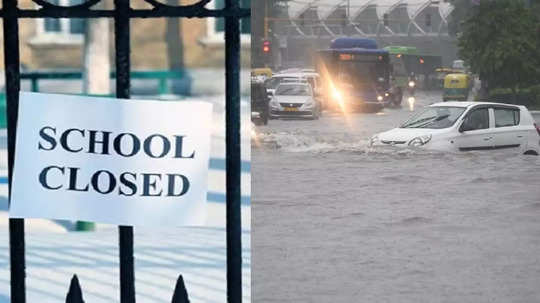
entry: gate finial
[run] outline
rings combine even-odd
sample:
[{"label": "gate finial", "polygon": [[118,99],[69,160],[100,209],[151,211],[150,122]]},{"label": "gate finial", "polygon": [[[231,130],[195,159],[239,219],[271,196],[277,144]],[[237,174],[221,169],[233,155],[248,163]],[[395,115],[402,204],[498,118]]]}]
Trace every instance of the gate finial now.
[{"label": "gate finial", "polygon": [[172,303],[189,303],[188,295],[187,292],[182,275],[179,275],[173,295],[172,299]]},{"label": "gate finial", "polygon": [[74,274],[71,280],[70,286],[67,295],[66,299],[66,303],[84,303],[84,301],[82,295],[82,291],[76,274]]}]

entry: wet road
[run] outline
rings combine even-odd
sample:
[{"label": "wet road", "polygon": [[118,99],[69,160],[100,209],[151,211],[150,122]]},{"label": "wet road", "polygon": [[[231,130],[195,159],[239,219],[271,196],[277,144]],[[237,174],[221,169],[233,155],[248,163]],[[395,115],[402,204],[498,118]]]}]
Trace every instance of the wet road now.
[{"label": "wet road", "polygon": [[[540,157],[522,156],[506,151],[453,154],[394,149],[370,150],[366,148],[367,140],[372,134],[395,127],[412,115],[405,101],[402,109],[386,109],[379,114],[325,115],[319,121],[273,120],[266,126],[258,129],[262,140],[271,143],[252,147],[252,210],[253,300],[257,302],[535,302],[540,295]],[[441,99],[437,93],[418,95],[414,110]]]}]

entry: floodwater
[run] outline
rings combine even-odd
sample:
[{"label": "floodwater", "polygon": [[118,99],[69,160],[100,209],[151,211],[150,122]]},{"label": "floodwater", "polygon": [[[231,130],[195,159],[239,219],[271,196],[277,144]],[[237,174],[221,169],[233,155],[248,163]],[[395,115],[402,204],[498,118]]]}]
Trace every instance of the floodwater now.
[{"label": "floodwater", "polygon": [[[412,114],[405,99],[402,109],[388,109],[376,114],[361,113],[348,115],[327,114],[317,121],[299,120],[271,120],[268,126],[258,128],[258,143],[252,143],[252,209],[253,301],[261,302],[538,302],[540,298],[540,157],[518,155],[510,151],[454,153],[447,153],[401,149],[369,149],[366,142],[372,134],[398,126]],[[414,111],[441,99],[437,92],[417,96]]]}]

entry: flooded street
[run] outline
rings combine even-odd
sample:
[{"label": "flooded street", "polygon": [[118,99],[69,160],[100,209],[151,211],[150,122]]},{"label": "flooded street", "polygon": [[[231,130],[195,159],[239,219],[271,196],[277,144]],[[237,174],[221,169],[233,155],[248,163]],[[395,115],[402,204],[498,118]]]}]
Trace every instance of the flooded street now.
[{"label": "flooded street", "polygon": [[[259,302],[531,302],[540,299],[540,166],[540,157],[518,155],[511,151],[450,153],[388,148],[371,150],[366,144],[371,135],[399,126],[412,114],[405,97],[401,109],[385,109],[379,113],[357,113],[348,115],[324,113],[320,120],[271,120],[267,126],[257,127],[258,139],[252,145],[252,211],[253,297]],[[413,111],[441,100],[440,92],[425,93],[419,92]]]}]

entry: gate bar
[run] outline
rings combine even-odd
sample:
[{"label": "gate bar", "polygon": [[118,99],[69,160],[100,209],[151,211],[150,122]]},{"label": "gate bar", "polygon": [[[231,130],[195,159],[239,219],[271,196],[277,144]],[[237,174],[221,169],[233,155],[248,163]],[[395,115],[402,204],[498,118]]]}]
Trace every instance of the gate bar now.
[{"label": "gate bar", "polygon": [[[239,18],[236,16],[230,16],[225,18],[225,34],[226,56],[225,60],[226,70],[226,217],[227,261],[227,298],[229,303],[238,303],[242,302],[242,266],[241,225],[241,137],[240,132],[241,128],[240,101],[240,78],[239,74],[240,64],[240,29]],[[237,10],[239,7],[239,0],[226,0],[225,3],[226,10]]]},{"label": "gate bar", "polygon": [[[20,73],[19,68],[20,64],[19,47],[19,33],[17,11],[17,0],[3,0],[3,9],[5,14],[3,20],[4,42],[4,51],[6,86],[6,106],[7,128],[8,160],[8,185],[9,191],[8,196],[11,197],[11,189],[15,151],[16,133],[16,128],[18,116],[20,81]],[[11,302],[22,303],[26,302],[25,285],[25,246],[24,219],[9,219],[11,282]]]},{"label": "gate bar", "polygon": [[[130,9],[129,14],[130,18],[152,18],[175,17],[199,18],[216,17],[237,16],[241,18],[247,18],[250,14],[248,9],[228,10],[216,10],[212,9],[192,10],[187,10],[183,8],[173,9],[166,8],[168,9]],[[97,18],[109,18],[114,17],[115,12],[110,10],[98,9],[86,10],[88,9],[74,9],[69,8],[61,10],[25,9],[18,9],[18,16],[20,18]],[[0,8],[0,17],[5,16],[5,11]]]},{"label": "gate bar", "polygon": [[[116,50],[115,54],[116,74],[116,94],[117,98],[130,99],[130,37],[129,0],[115,0],[115,14],[114,18],[115,30],[115,44]],[[133,235],[133,227],[129,226],[119,226],[119,250],[120,272],[120,303],[135,303],[135,289]]]}]

